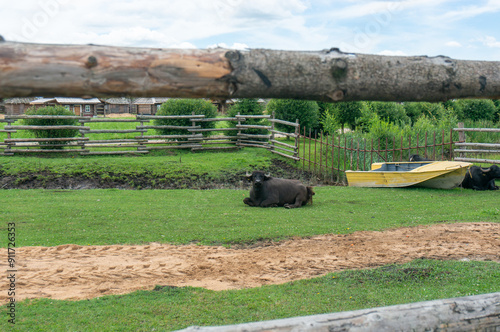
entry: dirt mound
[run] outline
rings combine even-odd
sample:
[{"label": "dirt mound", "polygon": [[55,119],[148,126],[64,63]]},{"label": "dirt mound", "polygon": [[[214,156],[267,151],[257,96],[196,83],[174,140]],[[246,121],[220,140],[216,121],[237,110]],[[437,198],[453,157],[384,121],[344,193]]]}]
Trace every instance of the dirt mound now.
[{"label": "dirt mound", "polygon": [[[461,224],[444,224],[395,229],[382,232],[358,232],[347,235],[326,235],[303,239],[294,239],[259,247],[240,249],[192,245],[180,246],[153,243],[148,245],[127,246],[123,245],[93,246],[64,245],[53,247],[23,247],[16,250],[18,266],[16,300],[39,297],[74,300],[93,298],[108,294],[123,294],[138,290],[151,290],[157,285],[202,287],[213,290],[236,289],[272,284],[278,284],[301,279],[314,277],[341,270],[375,267],[393,263],[403,263],[420,258],[447,260],[490,260],[500,262],[500,223],[465,223]],[[7,257],[7,249],[0,249],[1,257]],[[0,301],[6,301],[6,292],[1,292]],[[2,259],[2,264],[6,264],[7,259]]]},{"label": "dirt mound", "polygon": [[[70,176],[49,171],[22,173],[11,175],[4,174],[0,165],[0,189],[67,189],[71,190],[86,189],[108,189],[112,188],[123,189],[217,189],[225,188],[236,189],[248,187],[243,182],[246,171],[240,171],[221,175],[214,178],[212,174],[187,174],[173,178],[157,175],[147,170],[141,173],[131,175],[108,172],[104,173],[95,172],[91,174],[74,174]],[[299,170],[283,161],[275,159],[270,167],[263,170],[276,177],[299,179],[308,184],[317,184],[318,180],[308,173]]]}]

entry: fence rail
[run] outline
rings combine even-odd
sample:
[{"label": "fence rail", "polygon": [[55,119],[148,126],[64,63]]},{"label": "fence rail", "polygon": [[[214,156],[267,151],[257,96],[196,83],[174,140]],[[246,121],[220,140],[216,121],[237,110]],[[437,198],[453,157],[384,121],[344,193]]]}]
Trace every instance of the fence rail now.
[{"label": "fence rail", "polygon": [[[298,128],[298,123],[293,123],[277,119],[269,115],[245,115],[239,114],[234,117],[216,118],[207,118],[203,115],[192,114],[188,115],[164,116],[136,115],[135,119],[119,119],[93,118],[74,116],[7,115],[0,122],[6,122],[4,128],[0,130],[4,138],[0,140],[0,149],[3,149],[3,155],[12,155],[22,153],[77,153],[85,155],[145,154],[155,150],[170,149],[190,149],[194,151],[239,149],[245,147],[255,147],[268,149],[273,152],[295,160],[298,158],[298,146],[279,142],[274,138],[281,136],[295,137],[297,135],[274,130],[274,122]],[[64,129],[78,130],[80,137],[46,138],[39,138],[28,137],[22,131],[39,130],[66,130]],[[61,125],[31,126],[14,123],[24,119],[73,119],[78,121],[80,125]],[[187,126],[169,125],[159,125],[150,122],[158,119],[187,120],[192,124]],[[202,123],[222,121],[232,122],[234,126],[229,128],[202,128]],[[129,124],[131,128],[121,129],[96,128],[94,124],[103,124],[120,125],[120,123]],[[268,119],[270,124],[260,125],[250,125],[244,123],[250,119]],[[162,129],[182,130],[185,134],[159,135],[157,131]],[[257,134],[247,133],[251,129],[258,129],[268,134]],[[115,138],[99,137],[93,135],[105,134],[114,135]],[[214,132],[220,135],[214,136]]]},{"label": "fence rail", "polygon": [[[484,158],[485,155],[498,154],[500,153],[500,144],[492,143],[488,143],[466,142],[466,132],[479,132],[500,133],[500,128],[464,128],[464,123],[459,123],[458,128],[454,128],[453,130],[458,132],[460,139],[461,143],[456,144],[457,149],[454,150],[455,153],[458,153],[458,157],[455,158],[455,160],[460,161],[464,161],[468,162],[479,163],[500,164],[500,160]],[[467,156],[474,153],[475,157],[473,158]]]}]

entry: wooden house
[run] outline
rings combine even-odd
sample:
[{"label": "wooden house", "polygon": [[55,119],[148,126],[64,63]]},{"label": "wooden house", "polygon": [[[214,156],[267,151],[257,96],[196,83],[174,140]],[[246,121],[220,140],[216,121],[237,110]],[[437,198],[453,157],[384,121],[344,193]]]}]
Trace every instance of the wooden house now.
[{"label": "wooden house", "polygon": [[153,97],[151,98],[138,98],[133,102],[134,108],[136,114],[153,115],[155,115],[157,111],[163,103],[167,101],[170,98],[158,98]]},{"label": "wooden house", "polygon": [[129,98],[121,97],[123,98],[111,98],[103,100],[104,104],[104,108],[105,114],[123,114],[134,113],[132,102],[133,100]]},{"label": "wooden house", "polygon": [[5,114],[8,115],[20,115],[24,114],[27,109],[31,107],[30,103],[35,100],[37,99],[35,98],[10,98],[4,100]]},{"label": "wooden house", "polygon": [[59,97],[52,98],[43,98],[34,100],[29,104],[37,108],[48,106],[60,105],[66,108],[71,111],[78,116],[96,116],[99,114],[104,114],[104,103],[97,98],[81,98]]}]

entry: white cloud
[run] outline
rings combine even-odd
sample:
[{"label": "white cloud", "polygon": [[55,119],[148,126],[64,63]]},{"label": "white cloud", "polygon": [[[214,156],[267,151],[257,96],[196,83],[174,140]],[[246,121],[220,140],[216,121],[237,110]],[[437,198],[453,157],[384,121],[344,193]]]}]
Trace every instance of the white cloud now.
[{"label": "white cloud", "polygon": [[441,19],[450,20],[460,20],[477,16],[483,14],[489,14],[494,13],[500,10],[500,1],[496,0],[490,0],[485,4],[481,3],[468,6],[464,6],[460,7],[456,10],[447,11],[444,15],[441,16]]},{"label": "white cloud", "polygon": [[478,40],[484,44],[485,46],[493,48],[500,48],[500,41],[497,41],[495,37],[491,36],[487,36],[482,38],[481,38]]},{"label": "white cloud", "polygon": [[207,48],[211,49],[216,48],[232,49],[241,50],[249,49],[249,46],[245,44],[241,43],[233,43],[233,45],[231,46],[229,46],[225,43],[219,43],[217,44],[213,44],[208,46]]},{"label": "white cloud", "polygon": [[462,47],[462,44],[456,41],[449,41],[445,43],[446,46],[453,47]]}]

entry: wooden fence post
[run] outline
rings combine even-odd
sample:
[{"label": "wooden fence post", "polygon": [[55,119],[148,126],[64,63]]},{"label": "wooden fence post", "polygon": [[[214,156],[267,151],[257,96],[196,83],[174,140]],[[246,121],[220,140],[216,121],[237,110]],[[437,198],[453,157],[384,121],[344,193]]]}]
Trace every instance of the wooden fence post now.
[{"label": "wooden fence post", "polygon": [[[459,141],[460,143],[464,143],[466,142],[466,138],[465,131],[460,131],[459,129]],[[458,124],[458,128],[461,129],[465,128],[464,127],[464,123],[463,122],[459,122]],[[464,158],[465,157],[465,153],[464,152],[460,152],[459,156],[460,158]]]},{"label": "wooden fence post", "polygon": [[[299,119],[296,119],[296,123],[297,125],[295,128],[295,141],[296,153],[293,155],[297,158],[299,158],[300,155],[299,150],[300,145],[299,138],[300,132]],[[296,159],[297,162],[300,159]],[[274,111],[273,112],[274,114]]]}]

